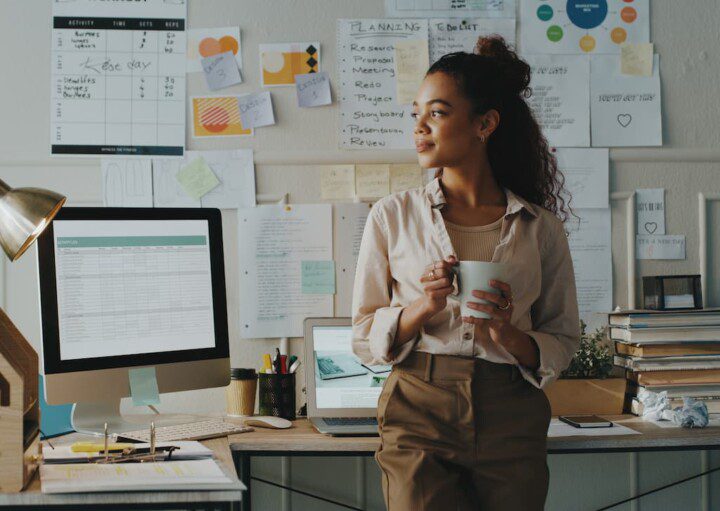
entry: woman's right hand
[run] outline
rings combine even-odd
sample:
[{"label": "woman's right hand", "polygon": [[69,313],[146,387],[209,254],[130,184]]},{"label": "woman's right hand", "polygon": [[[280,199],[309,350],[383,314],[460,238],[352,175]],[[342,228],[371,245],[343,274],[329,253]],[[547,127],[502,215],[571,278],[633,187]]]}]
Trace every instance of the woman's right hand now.
[{"label": "woman's right hand", "polygon": [[450,256],[445,260],[437,261],[432,264],[427,266],[423,274],[420,278],[420,281],[423,286],[424,295],[421,299],[423,303],[423,307],[427,320],[447,307],[447,296],[451,294],[454,290],[453,285],[454,269],[459,263],[454,256]]}]

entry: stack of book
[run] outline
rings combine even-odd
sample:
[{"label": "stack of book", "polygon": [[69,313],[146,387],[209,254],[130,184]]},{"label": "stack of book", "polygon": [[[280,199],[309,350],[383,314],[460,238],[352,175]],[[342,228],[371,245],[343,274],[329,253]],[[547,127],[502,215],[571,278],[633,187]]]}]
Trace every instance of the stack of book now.
[{"label": "stack of book", "polygon": [[629,381],[628,390],[628,407],[633,414],[642,414],[642,406],[637,399],[637,393],[642,389],[657,392],[666,391],[673,407],[682,405],[682,397],[691,397],[705,402],[710,413],[720,413],[720,309],[699,309],[680,311],[663,311],[633,310],[611,313],[609,317],[611,339],[615,342],[614,364],[626,369],[626,377]]}]

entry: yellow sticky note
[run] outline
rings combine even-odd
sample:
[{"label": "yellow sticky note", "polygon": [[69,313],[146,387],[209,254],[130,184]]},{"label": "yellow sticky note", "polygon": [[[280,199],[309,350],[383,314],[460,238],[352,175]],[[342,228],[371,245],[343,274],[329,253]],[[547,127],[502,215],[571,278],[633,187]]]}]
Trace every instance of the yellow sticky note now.
[{"label": "yellow sticky note", "polygon": [[429,66],[429,62],[428,45],[427,40],[413,39],[402,41],[395,42],[395,56],[394,54],[396,77],[396,99],[399,104],[409,104],[413,102],[420,85]]},{"label": "yellow sticky note", "polygon": [[220,182],[202,157],[198,157],[180,170],[177,174],[177,179],[181,186],[188,195],[196,200],[199,199],[220,184]]},{"label": "yellow sticky note", "polygon": [[638,44],[626,43],[621,46],[621,73],[626,75],[641,76],[652,76],[653,70],[653,43],[640,43]]},{"label": "yellow sticky note", "polygon": [[356,196],[363,198],[378,198],[383,197],[389,194],[390,187],[389,168],[389,164],[368,164],[366,165],[355,165]]},{"label": "yellow sticky note", "polygon": [[355,170],[354,165],[334,165],[332,166],[326,166],[321,169],[321,195],[323,199],[352,199],[355,195]]},{"label": "yellow sticky note", "polygon": [[392,164],[390,167],[390,188],[392,193],[411,189],[423,186],[422,171],[418,165],[414,164]]}]

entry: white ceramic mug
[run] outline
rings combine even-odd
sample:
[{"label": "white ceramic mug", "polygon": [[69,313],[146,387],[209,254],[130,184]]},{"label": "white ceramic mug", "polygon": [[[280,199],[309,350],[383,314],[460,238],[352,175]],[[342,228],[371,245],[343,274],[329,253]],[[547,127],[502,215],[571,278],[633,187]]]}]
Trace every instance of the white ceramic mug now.
[{"label": "white ceramic mug", "polygon": [[479,318],[490,319],[490,316],[484,312],[473,309],[467,307],[467,302],[474,302],[494,305],[487,301],[473,296],[472,291],[476,290],[485,291],[497,294],[501,294],[500,290],[490,286],[489,281],[494,280],[502,281],[508,283],[508,279],[510,274],[510,265],[506,263],[487,262],[477,261],[460,261],[458,266],[456,267],[458,288],[459,292],[458,297],[461,302],[461,315]]}]

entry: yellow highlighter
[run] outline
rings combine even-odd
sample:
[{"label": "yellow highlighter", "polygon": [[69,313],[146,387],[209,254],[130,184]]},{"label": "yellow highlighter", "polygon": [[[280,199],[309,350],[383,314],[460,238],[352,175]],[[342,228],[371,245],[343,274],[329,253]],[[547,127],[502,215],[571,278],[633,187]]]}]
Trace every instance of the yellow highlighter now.
[{"label": "yellow highlighter", "polygon": [[264,365],[263,370],[264,373],[272,373],[272,362],[270,354],[264,354],[263,357],[263,361]]},{"label": "yellow highlighter", "polygon": [[[71,445],[71,451],[76,453],[83,452],[96,453],[104,452],[105,447],[104,444],[88,442],[77,442]],[[135,446],[135,444],[129,443],[108,443],[108,451],[122,451],[125,449],[131,448]]]}]

